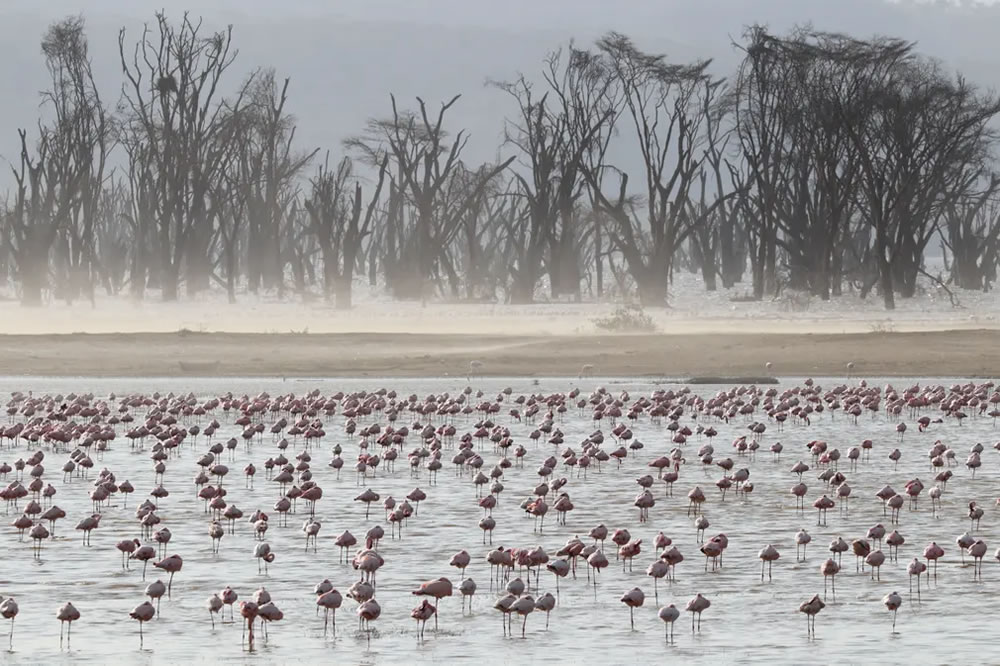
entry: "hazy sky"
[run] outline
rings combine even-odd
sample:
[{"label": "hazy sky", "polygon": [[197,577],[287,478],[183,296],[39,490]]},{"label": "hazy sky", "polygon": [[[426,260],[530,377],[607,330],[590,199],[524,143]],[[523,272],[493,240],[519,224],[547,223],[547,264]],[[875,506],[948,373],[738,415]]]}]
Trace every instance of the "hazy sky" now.
[{"label": "hazy sky", "polygon": [[[806,21],[823,30],[842,31],[865,37],[879,32],[918,41],[920,49],[988,86],[1000,84],[997,37],[1000,33],[1000,6],[976,9],[876,0],[528,0],[214,0],[196,3],[171,0],[94,0],[84,8],[95,69],[103,96],[113,105],[120,95],[121,71],[117,49],[118,30],[126,25],[130,42],[158,8],[176,17],[188,6],[206,18],[206,28],[217,29],[233,23],[235,46],[241,51],[230,82],[234,85],[255,67],[274,66],[280,76],[291,76],[289,107],[298,117],[301,143],[341,152],[340,140],[362,128],[366,118],[387,113],[390,91],[407,105],[419,94],[432,103],[462,92],[454,117],[455,124],[471,130],[470,156],[479,160],[493,157],[509,106],[501,93],[483,86],[486,78],[511,78],[521,71],[533,76],[546,53],[573,38],[584,44],[611,28],[632,35],[642,47],[681,60],[713,56],[718,75],[733,71],[739,56],[731,44],[748,24],[761,22],[780,32]],[[0,68],[0,157],[16,154],[16,127],[34,127],[38,114],[38,92],[47,82],[38,43],[49,22],[80,11],[83,3],[66,0],[0,0],[0,40],[7,47]]]}]

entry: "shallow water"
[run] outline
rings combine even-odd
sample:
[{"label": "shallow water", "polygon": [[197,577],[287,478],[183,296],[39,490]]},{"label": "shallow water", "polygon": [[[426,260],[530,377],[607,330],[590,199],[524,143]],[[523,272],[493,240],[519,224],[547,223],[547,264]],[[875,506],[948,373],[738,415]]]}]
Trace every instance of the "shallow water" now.
[{"label": "shallow water", "polygon": [[[669,431],[645,417],[631,426],[645,448],[618,468],[611,462],[581,478],[560,463],[554,475],[571,478],[566,487],[576,507],[562,527],[551,510],[540,535],[518,506],[539,480],[534,471],[543,459],[583,440],[596,428],[589,414],[571,408],[557,425],[565,435],[564,445],[532,444],[527,437],[533,425],[509,423],[505,407],[497,417],[528,450],[524,465],[506,470],[492,546],[483,545],[475,490],[469,475],[456,477],[447,452],[436,485],[425,476],[412,480],[404,458],[391,473],[382,466],[365,484],[381,495],[401,499],[417,485],[428,494],[397,540],[384,539],[378,547],[387,564],[378,572],[376,597],[383,609],[371,637],[357,631],[356,604],[345,597],[334,636],[324,636],[322,615],[316,615],[313,586],[326,577],[343,593],[359,577],[349,564],[340,564],[333,539],[347,528],[359,539],[385,516],[379,502],[366,521],[352,465],[359,448],[356,439],[343,433],[343,416],[325,419],[327,437],[312,450],[314,479],[325,490],[316,510],[322,524],[317,555],[303,550],[304,502],[283,528],[271,508],[279,496],[277,484],[265,480],[263,461],[279,453],[269,433],[247,453],[241,442],[233,462],[225,452],[227,499],[249,514],[257,507],[272,515],[266,539],[278,555],[267,576],[259,575],[250,525],[243,519],[214,556],[207,528],[210,521],[192,483],[205,437],[192,450],[189,438],[169,461],[163,484],[170,492],[157,513],[174,534],[167,551],[184,557],[183,570],[174,577],[172,598],[162,600],[160,617],[144,626],[144,650],[128,612],[144,600],[144,587],[160,573],[151,567],[144,584],[140,565],[124,572],[115,542],[141,535],[133,510],[155,484],[148,450],[133,454],[120,426],[118,438],[90,474],[105,466],[137,487],[124,508],[116,496],[87,548],[72,527],[91,511],[89,480],[61,481],[65,454],[46,451],[44,479],[59,489],[54,501],[68,512],[36,560],[11,526],[0,530],[0,595],[16,597],[20,606],[12,652],[2,654],[4,663],[69,662],[197,663],[206,661],[285,662],[327,658],[373,664],[484,659],[489,663],[556,662],[649,663],[662,658],[813,663],[880,661],[918,663],[981,661],[985,619],[1000,612],[1000,570],[992,552],[1000,543],[993,500],[996,494],[996,433],[991,418],[952,419],[919,434],[913,422],[900,445],[893,418],[864,416],[857,426],[842,413],[814,418],[811,426],[769,424],[756,459],[738,458],[729,443],[746,430],[746,422],[714,423],[716,459],[728,456],[750,471],[755,490],[746,500],[728,492],[723,503],[714,482],[723,475],[718,466],[705,470],[694,453],[706,440],[692,436],[684,447],[687,460],[671,499],[658,482],[649,521],[640,524],[632,502],[639,489],[633,479],[652,471],[645,463],[672,450]],[[485,553],[493,547],[543,546],[551,557],[574,534],[583,538],[597,523],[627,529],[644,543],[631,572],[623,572],[609,539],[605,551],[611,561],[594,587],[580,564],[577,580],[564,579],[547,632],[542,612],[528,616],[526,641],[515,618],[515,638],[503,638]],[[917,511],[902,510],[898,529],[906,539],[897,561],[883,564],[880,582],[855,571],[852,553],[845,554],[836,596],[818,616],[816,638],[809,640],[799,604],[824,589],[819,567],[833,538],[859,539],[878,521],[893,529],[874,493],[888,482],[898,491],[915,476],[934,486],[926,452],[937,438],[956,451],[958,461],[937,518],[924,491]],[[46,379],[0,378],[3,401],[13,389],[41,393],[93,392],[97,398],[142,391],[251,394],[393,388],[401,395],[461,391],[466,383],[453,380],[350,380]],[[813,466],[804,443],[822,438],[845,454],[840,465],[853,489],[848,516],[831,509],[827,526],[817,527],[815,509],[799,515],[789,489],[797,480],[788,470],[799,458]],[[239,623],[211,626],[205,600],[228,584],[245,600],[263,585],[286,616],[247,652]],[[447,575],[456,584],[463,578],[447,561],[463,547],[474,556],[467,573],[480,585],[470,613],[462,614],[458,594],[440,603],[440,629],[418,641],[410,614],[418,599],[409,594],[420,582]],[[579,383],[585,393],[600,384],[615,394],[628,389],[633,399],[663,386],[621,380],[484,380],[472,382],[490,398],[507,385],[517,394],[562,392]],[[685,495],[696,484],[705,490],[709,537],[723,531],[730,539],[721,570],[706,573]],[[974,581],[972,565],[963,566],[954,538],[971,528],[965,514],[972,499],[987,507],[977,536],[989,544],[982,582]],[[653,538],[659,530],[670,536],[687,559],[677,567],[677,582],[659,585],[659,605],[645,569],[654,558]],[[909,595],[906,564],[934,539],[945,549],[936,580],[918,599]],[[690,615],[682,612],[673,644],[666,643],[656,608],[671,602],[682,608],[698,592],[712,600],[699,633],[691,634]],[[60,646],[56,608],[71,600],[83,616],[73,627],[70,645]],[[761,582],[757,551],[770,542],[781,552],[770,582]],[[637,585],[647,593],[646,605],[635,612],[635,632],[619,596]],[[868,437],[876,443],[870,459],[851,471],[845,451]],[[881,598],[895,589],[904,597],[895,635]],[[987,447],[975,480],[963,465],[969,447],[979,440]],[[796,563],[794,536],[803,527],[812,535],[804,563]],[[812,469],[802,478],[809,487],[807,505],[828,490]],[[341,476],[326,466],[335,442],[344,448]],[[245,489],[241,470],[250,461],[259,467],[254,490]],[[242,430],[220,414],[223,427],[212,441],[224,441]],[[23,445],[0,453],[9,464],[33,451]],[[553,574],[543,571],[537,593],[555,590]],[[904,451],[897,470],[885,456],[897,445]],[[499,456],[488,446],[482,452],[487,472]],[[473,430],[474,417],[458,418],[458,433]],[[778,462],[767,449],[776,440],[786,445]],[[713,395],[720,387],[697,386],[698,395]],[[290,460],[303,446],[293,442],[285,453]],[[900,389],[915,380],[894,379]],[[817,380],[831,389],[839,380]],[[417,446],[412,434],[403,451]],[[690,413],[680,422],[695,427]]]}]

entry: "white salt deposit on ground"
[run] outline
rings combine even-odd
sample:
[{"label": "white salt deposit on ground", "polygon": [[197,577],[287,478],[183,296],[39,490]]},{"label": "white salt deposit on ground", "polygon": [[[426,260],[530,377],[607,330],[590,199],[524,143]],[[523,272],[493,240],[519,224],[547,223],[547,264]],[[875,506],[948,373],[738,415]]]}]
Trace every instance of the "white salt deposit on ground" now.
[{"label": "white salt deposit on ground", "polygon": [[[51,301],[41,308],[22,308],[10,291],[0,303],[0,332],[32,334],[56,333],[169,332],[178,330],[277,333],[299,332],[322,333],[352,332],[506,334],[588,334],[600,332],[593,320],[611,315],[619,305],[612,302],[544,302],[545,292],[538,290],[541,302],[531,305],[431,302],[427,304],[393,301],[381,286],[373,288],[359,281],[354,292],[355,308],[344,312],[314,295],[307,299],[288,292],[283,300],[272,294],[239,293],[235,306],[228,303],[224,292],[212,291],[171,303],[161,303],[155,290],[148,293],[148,299],[138,304],[125,297],[98,296],[96,303]],[[895,311],[887,312],[877,293],[865,299],[851,293],[825,302],[815,297],[789,293],[755,302],[736,300],[749,292],[749,282],[728,290],[707,292],[698,274],[678,272],[671,290],[669,307],[644,309],[663,333],[723,332],[732,333],[854,333],[983,328],[1000,327],[1000,302],[995,293],[953,289],[957,307],[945,291],[923,278],[915,298],[897,298]],[[928,271],[935,275],[941,267],[928,266]]]}]

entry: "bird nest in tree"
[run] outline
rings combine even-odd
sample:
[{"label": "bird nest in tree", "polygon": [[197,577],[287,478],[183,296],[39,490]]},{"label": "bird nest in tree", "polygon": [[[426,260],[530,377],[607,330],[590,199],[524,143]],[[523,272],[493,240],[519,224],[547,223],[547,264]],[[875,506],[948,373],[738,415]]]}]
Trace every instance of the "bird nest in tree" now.
[{"label": "bird nest in tree", "polygon": [[157,79],[156,86],[158,91],[161,95],[165,95],[169,93],[176,93],[178,89],[176,80],[173,75],[169,75],[165,76],[162,76]]}]

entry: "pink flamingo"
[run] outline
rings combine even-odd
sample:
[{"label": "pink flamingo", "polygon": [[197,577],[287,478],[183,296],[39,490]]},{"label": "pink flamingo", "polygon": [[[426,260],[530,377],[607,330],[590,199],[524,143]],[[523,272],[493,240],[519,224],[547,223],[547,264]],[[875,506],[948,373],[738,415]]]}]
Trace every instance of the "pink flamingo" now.
[{"label": "pink flamingo", "polygon": [[147,545],[143,546],[139,546],[130,557],[130,559],[136,559],[143,562],[143,568],[142,579],[145,580],[146,567],[149,561],[156,557],[156,551],[152,546]]},{"label": "pink flamingo", "polygon": [[[225,606],[229,606],[230,610],[230,621],[234,622],[233,610],[233,606],[238,599],[238,593],[230,587],[228,586],[218,594],[221,600]],[[225,620],[223,611],[222,619],[223,623]]]},{"label": "pink flamingo", "polygon": [[179,555],[174,554],[165,558],[159,562],[154,563],[154,567],[159,568],[170,574],[167,587],[168,599],[171,593],[173,576],[182,569],[183,561]]},{"label": "pink flamingo", "polygon": [[85,545],[90,545],[90,538],[91,532],[99,527],[101,517],[101,513],[95,513],[90,516],[83,519],[77,524],[76,529],[82,531],[83,537],[82,543]]},{"label": "pink flamingo", "polygon": [[896,619],[898,610],[902,604],[902,598],[894,591],[884,597],[883,602],[887,609],[893,612],[893,622],[892,627],[893,633],[895,633]]},{"label": "pink flamingo", "polygon": [[72,623],[80,619],[81,614],[74,606],[71,602],[67,602],[57,611],[57,619],[59,619],[61,624],[60,639],[60,645],[62,645],[63,637],[63,626],[67,624],[67,646],[70,640]]},{"label": "pink flamingo", "polygon": [[144,623],[153,619],[157,612],[153,606],[148,600],[133,609],[128,615],[139,622],[140,640],[140,649],[142,649],[143,641],[143,633],[142,628]]},{"label": "pink flamingo", "polygon": [[679,618],[680,612],[673,603],[667,606],[661,607],[658,612],[658,617],[664,622],[666,635],[666,641],[671,642],[675,621]]},{"label": "pink flamingo", "polygon": [[828,577],[831,582],[833,599],[835,599],[835,577],[840,571],[840,566],[832,559],[828,559],[820,566],[820,571],[824,578],[824,599],[826,594],[826,583]]},{"label": "pink flamingo", "polygon": [[335,589],[330,589],[317,597],[316,603],[318,608],[321,607],[324,609],[324,635],[326,635],[328,623],[331,615],[334,634],[336,631],[336,610],[340,608],[342,604],[342,595]]},{"label": "pink flamingo", "polygon": [[370,641],[371,622],[377,619],[381,613],[381,607],[373,597],[358,606],[357,613],[362,624],[363,628],[367,629],[368,641]]},{"label": "pink flamingo", "polygon": [[206,607],[210,613],[210,618],[213,630],[215,627],[214,616],[223,609],[224,605],[218,594],[212,594],[206,602]]},{"label": "pink flamingo", "polygon": [[695,615],[697,615],[697,628],[700,633],[700,624],[703,611],[711,606],[711,602],[699,593],[695,597],[690,600],[686,606],[686,611],[691,612],[692,614],[692,631],[694,634],[695,628]]},{"label": "pink flamingo", "polygon": [[269,600],[265,603],[258,602],[258,616],[261,620],[263,631],[265,638],[265,645],[267,640],[269,631],[268,628],[270,623],[280,621],[284,618],[283,612],[272,602]]},{"label": "pink flamingo", "polygon": [[797,547],[796,555],[797,557],[797,561],[805,561],[805,555],[806,547],[811,540],[811,537],[806,530],[800,529],[795,538]]},{"label": "pink flamingo", "polygon": [[934,561],[934,576],[936,580],[937,568],[937,561],[944,556],[945,552],[936,542],[932,542],[924,549],[923,554],[924,558],[928,561],[928,569],[930,566],[930,562]]},{"label": "pink flamingo", "polygon": [[494,604],[494,608],[500,612],[501,614],[503,626],[503,635],[507,636],[509,632],[508,627],[512,605],[518,598],[510,593],[501,598]]},{"label": "pink flamingo", "polygon": [[622,561],[623,565],[623,572],[625,571],[626,561],[628,564],[629,570],[632,571],[632,564],[634,557],[640,553],[642,540],[638,540],[630,541],[620,546],[618,553],[619,557]]},{"label": "pink flamingo", "polygon": [[820,599],[818,595],[814,595],[811,599],[799,605],[799,611],[807,615],[807,632],[815,637],[815,616],[825,607],[825,603]]},{"label": "pink flamingo", "polygon": [[465,570],[471,561],[471,556],[466,550],[462,550],[452,556],[449,562],[449,565],[457,568],[464,574]]},{"label": "pink flamingo", "polygon": [[427,620],[432,616],[436,615],[436,608],[428,600],[424,599],[418,606],[411,611],[411,617],[415,619],[417,623],[417,634],[422,639]]},{"label": "pink flamingo", "polygon": [[243,634],[241,640],[246,640],[249,633],[249,644],[252,648],[254,636],[253,628],[255,620],[258,614],[258,605],[252,601],[241,601],[240,606],[241,616],[247,621],[244,627]]},{"label": "pink flamingo", "polygon": [[[438,606],[443,598],[452,596],[453,592],[453,585],[449,579],[443,577],[435,580],[422,583],[417,590],[412,591],[412,595],[429,596],[434,598]],[[435,618],[435,631],[438,627],[436,607],[433,614]]]},{"label": "pink flamingo", "polygon": [[634,623],[634,609],[642,606],[645,600],[645,596],[641,589],[636,587],[627,592],[621,597],[620,601],[628,606],[630,613],[630,624],[633,631],[635,630]]},{"label": "pink flamingo", "polygon": [[11,625],[9,639],[9,649],[12,649],[12,644],[14,628],[14,622],[19,610],[16,600],[12,598],[8,598],[0,602],[0,616],[11,621]]},{"label": "pink flamingo", "polygon": [[145,590],[145,595],[149,597],[152,600],[156,599],[156,613],[158,616],[159,610],[159,606],[160,600],[166,591],[166,586],[158,579],[148,585]]},{"label": "pink flamingo", "polygon": [[884,552],[881,550],[873,550],[865,559],[866,563],[870,566],[872,580],[880,580],[880,568],[886,558]]},{"label": "pink flamingo", "polygon": [[919,561],[919,558],[914,557],[911,563],[908,565],[907,570],[909,576],[910,588],[910,592],[912,595],[913,581],[913,577],[916,576],[917,580],[917,584],[918,600],[920,596],[920,575],[924,573],[927,569],[927,565]]},{"label": "pink flamingo", "polygon": [[769,544],[760,551],[758,556],[761,561],[761,580],[763,583],[764,577],[764,567],[766,562],[768,569],[768,580],[771,581],[771,567],[774,561],[777,561],[780,557],[778,550],[773,545]]},{"label": "pink flamingo", "polygon": [[526,595],[515,600],[510,606],[510,613],[516,613],[522,617],[522,638],[525,638],[525,633],[527,616],[535,610],[535,601],[531,595]]},{"label": "pink flamingo", "polygon": [[981,540],[977,540],[969,546],[968,551],[973,558],[974,570],[974,579],[982,580],[982,561],[988,549],[987,544]]},{"label": "pink flamingo", "polygon": [[465,602],[468,597],[470,613],[471,612],[472,598],[475,594],[477,587],[475,581],[471,578],[466,578],[460,583],[459,588],[460,593],[462,596],[462,612],[465,613]]}]

